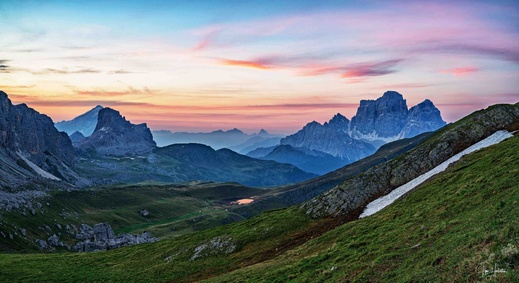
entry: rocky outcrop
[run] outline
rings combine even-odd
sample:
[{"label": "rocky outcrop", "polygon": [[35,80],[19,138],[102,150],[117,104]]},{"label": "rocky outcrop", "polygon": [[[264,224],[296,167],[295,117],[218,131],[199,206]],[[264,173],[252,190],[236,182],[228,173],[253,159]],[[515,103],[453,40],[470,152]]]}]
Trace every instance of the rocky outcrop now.
[{"label": "rocky outcrop", "polygon": [[489,136],[499,130],[505,129],[510,131],[519,130],[519,104],[514,105],[495,105],[483,111],[476,112],[436,133],[420,145],[397,159],[386,162],[371,168],[362,174],[350,179],[306,203],[302,206],[311,217],[336,216],[345,215],[349,213],[358,213],[368,202],[388,193],[394,189],[402,185],[432,169],[455,154],[460,152],[471,145]]},{"label": "rocky outcrop", "polygon": [[88,225],[84,224],[81,225],[79,233],[76,235],[76,239],[84,239],[84,241],[79,242],[73,247],[74,251],[81,252],[88,252],[108,250],[126,246],[158,241],[158,239],[150,236],[152,235],[148,232],[144,232],[140,235],[121,234],[116,236],[111,226],[107,223],[99,223],[94,225],[94,228]]},{"label": "rocky outcrop", "polygon": [[232,253],[236,250],[237,246],[233,239],[230,237],[216,237],[198,246],[194,249],[193,254],[189,261],[191,261],[210,256],[219,255],[224,255]]},{"label": "rocky outcrop", "polygon": [[104,107],[97,105],[96,107],[81,115],[69,121],[63,121],[55,123],[55,127],[60,131],[65,131],[69,136],[76,132],[80,132],[83,136],[90,136],[93,132],[97,124],[98,118],[98,113]]},{"label": "rocky outcrop", "polygon": [[145,123],[137,125],[133,124],[128,121],[117,111],[110,108],[102,108],[98,114],[98,123],[92,135],[76,145],[82,153],[96,153],[101,155],[116,156],[138,155],[150,153],[156,146],[150,130]]}]

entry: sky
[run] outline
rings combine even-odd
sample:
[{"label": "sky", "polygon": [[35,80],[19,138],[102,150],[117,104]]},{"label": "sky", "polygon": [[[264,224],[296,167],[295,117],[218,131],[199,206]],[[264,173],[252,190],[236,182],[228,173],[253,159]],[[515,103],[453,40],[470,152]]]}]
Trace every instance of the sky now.
[{"label": "sky", "polygon": [[99,104],[116,109],[133,123],[147,123],[149,128],[196,132],[238,128],[247,132],[255,132],[262,128],[274,133],[292,134],[311,121],[325,122],[338,112],[349,118],[355,115],[360,99],[376,99],[388,90],[400,91],[410,108],[426,99],[432,100],[447,122],[453,122],[470,113],[493,104],[519,102],[519,1],[291,1],[202,1],[109,1],[48,1],[0,0],[0,87],[14,103],[25,103],[57,122],[74,118]]}]

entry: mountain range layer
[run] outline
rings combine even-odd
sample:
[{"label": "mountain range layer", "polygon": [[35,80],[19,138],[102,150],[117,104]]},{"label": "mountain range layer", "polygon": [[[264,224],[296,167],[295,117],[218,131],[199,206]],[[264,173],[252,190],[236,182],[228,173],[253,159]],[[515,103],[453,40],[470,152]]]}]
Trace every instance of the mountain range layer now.
[{"label": "mountain range layer", "polygon": [[[289,162],[309,172],[320,174],[327,173],[372,154],[383,144],[404,138],[410,138],[425,132],[434,131],[446,125],[441,116],[440,112],[429,99],[409,109],[407,107],[406,101],[400,93],[393,91],[386,91],[381,98],[374,100],[362,100],[356,114],[351,121],[339,113],[327,122],[323,124],[314,121],[307,124],[299,131],[280,140],[282,146],[288,145],[299,150],[296,158],[294,150],[286,154],[270,154],[279,150],[274,147],[257,149],[248,153],[249,156],[281,162]],[[329,156],[316,161],[314,157],[320,155]]]},{"label": "mountain range layer", "polygon": [[[37,112],[23,104],[14,106],[5,93],[0,92],[0,131],[1,135],[0,154],[0,185],[2,189],[26,189],[29,184],[38,188],[48,187],[49,181],[53,186],[71,188],[97,184],[141,182],[151,180],[173,182],[182,182],[196,180],[228,181],[239,182],[246,185],[259,187],[264,186],[268,187],[306,180],[316,176],[303,171],[292,165],[250,158],[228,150],[216,151],[209,147],[192,144],[162,148],[157,147],[150,130],[145,124],[135,125],[125,119],[118,111],[108,108],[96,107],[86,115],[79,116],[83,121],[90,120],[92,112],[97,112],[96,126],[93,132],[86,137],[76,128],[72,135],[74,142],[63,132],[58,132],[50,118]],[[183,148],[183,155],[173,154]]]}]

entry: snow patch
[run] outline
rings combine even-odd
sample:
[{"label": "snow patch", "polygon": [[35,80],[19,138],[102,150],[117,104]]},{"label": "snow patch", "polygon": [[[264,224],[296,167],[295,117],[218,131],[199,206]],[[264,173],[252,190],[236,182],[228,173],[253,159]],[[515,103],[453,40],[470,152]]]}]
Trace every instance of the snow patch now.
[{"label": "snow patch", "polygon": [[61,181],[61,179],[42,169],[40,167],[33,163],[24,156],[19,152],[17,152],[17,155],[32,169],[38,174],[43,177],[46,178],[58,181]]},{"label": "snow patch", "polygon": [[377,141],[382,141],[386,143],[392,142],[403,138],[403,134],[401,133],[395,136],[389,137],[379,137],[375,130],[368,134],[364,134],[359,131],[355,128],[353,129],[355,130],[348,130],[348,135],[353,138],[362,140],[370,142]]},{"label": "snow patch", "polygon": [[381,210],[392,203],[403,195],[408,192],[434,175],[444,171],[450,164],[458,160],[463,156],[478,150],[498,143],[513,136],[512,134],[506,131],[499,131],[482,140],[450,158],[436,167],[422,175],[395,189],[388,194],[377,199],[369,203],[359,218],[363,218],[371,215]]}]

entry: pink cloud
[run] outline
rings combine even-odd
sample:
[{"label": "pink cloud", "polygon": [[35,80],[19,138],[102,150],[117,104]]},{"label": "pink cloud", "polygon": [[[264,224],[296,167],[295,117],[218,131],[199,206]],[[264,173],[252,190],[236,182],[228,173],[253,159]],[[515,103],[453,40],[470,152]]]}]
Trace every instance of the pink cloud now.
[{"label": "pink cloud", "polygon": [[460,67],[451,69],[441,70],[438,72],[446,74],[450,74],[454,76],[462,76],[470,74],[479,71],[479,68],[471,66],[466,66],[468,67]]},{"label": "pink cloud", "polygon": [[224,65],[234,66],[251,68],[258,69],[272,69],[273,67],[267,64],[269,63],[265,62],[264,62],[260,60],[237,60],[227,59],[224,59],[220,60],[220,63]]}]

